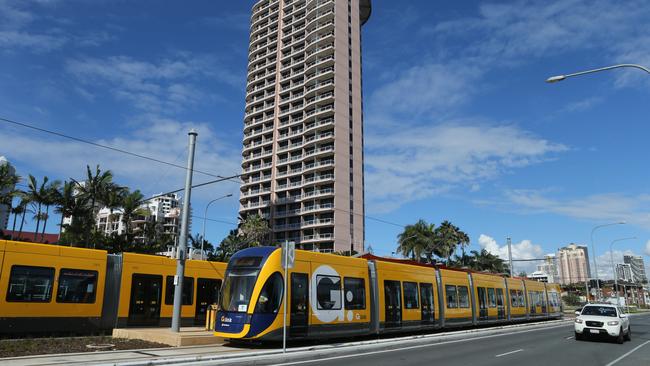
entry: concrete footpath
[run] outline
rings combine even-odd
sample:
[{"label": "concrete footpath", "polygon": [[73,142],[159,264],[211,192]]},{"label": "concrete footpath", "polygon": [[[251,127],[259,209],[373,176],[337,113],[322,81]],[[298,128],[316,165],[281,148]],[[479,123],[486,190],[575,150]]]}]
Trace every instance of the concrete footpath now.
[{"label": "concrete footpath", "polygon": [[555,326],[569,325],[573,320],[559,320],[455,331],[386,338],[340,343],[336,343],[290,348],[283,357],[282,349],[261,350],[231,347],[227,345],[214,345],[153,349],[60,354],[6,358],[0,359],[0,365],[24,366],[41,365],[103,365],[126,366],[153,365],[165,365],[195,363],[221,363],[254,364],[256,359],[273,357],[282,359],[302,354],[311,353],[316,357],[322,353],[332,354],[344,351],[348,352],[357,348],[362,349],[392,346],[404,343],[409,343],[423,341],[430,342],[441,342],[462,338],[484,336],[519,331],[542,329]]}]

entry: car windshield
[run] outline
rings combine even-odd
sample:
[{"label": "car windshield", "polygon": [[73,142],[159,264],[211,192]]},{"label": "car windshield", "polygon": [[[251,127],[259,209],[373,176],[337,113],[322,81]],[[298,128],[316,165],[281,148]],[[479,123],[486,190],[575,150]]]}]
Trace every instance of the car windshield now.
[{"label": "car windshield", "polygon": [[616,317],[617,315],[616,309],[612,307],[598,306],[586,306],[583,310],[581,314],[582,315],[590,315],[601,316]]},{"label": "car windshield", "polygon": [[225,278],[220,303],[221,310],[233,312],[246,312],[248,307],[259,270],[253,269],[234,269],[229,271]]}]

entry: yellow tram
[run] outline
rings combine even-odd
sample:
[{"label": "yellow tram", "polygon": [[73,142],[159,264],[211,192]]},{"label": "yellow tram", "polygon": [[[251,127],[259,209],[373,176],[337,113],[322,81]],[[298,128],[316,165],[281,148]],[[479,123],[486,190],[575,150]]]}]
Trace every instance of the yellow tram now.
[{"label": "yellow tram", "polygon": [[[327,338],[479,325],[484,324],[558,318],[562,316],[558,285],[463,270],[425,265],[414,262],[376,257],[371,255],[355,258],[297,250],[294,267],[288,271],[287,315],[288,335],[290,339]],[[281,264],[281,249],[274,247],[259,247],[242,250],[232,257],[226,270],[215,327],[215,335],[231,339],[273,341],[282,339],[284,282]]]}]

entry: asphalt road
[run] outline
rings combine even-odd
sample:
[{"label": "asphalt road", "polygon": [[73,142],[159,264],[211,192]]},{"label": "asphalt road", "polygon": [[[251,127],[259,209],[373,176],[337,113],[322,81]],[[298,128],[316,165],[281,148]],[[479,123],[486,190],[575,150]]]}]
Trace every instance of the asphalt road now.
[{"label": "asphalt road", "polygon": [[495,365],[558,366],[563,365],[590,366],[594,365],[613,366],[631,366],[650,365],[650,314],[631,317],[632,341],[620,345],[608,340],[576,341],[573,337],[573,323],[540,330],[527,331],[473,338],[464,340],[429,344],[403,345],[395,349],[388,348],[368,351],[358,350],[350,354],[341,354],[316,360],[303,359],[279,364],[284,366],[295,365],[339,366],[384,365],[412,366],[442,364],[446,366],[459,365]]}]

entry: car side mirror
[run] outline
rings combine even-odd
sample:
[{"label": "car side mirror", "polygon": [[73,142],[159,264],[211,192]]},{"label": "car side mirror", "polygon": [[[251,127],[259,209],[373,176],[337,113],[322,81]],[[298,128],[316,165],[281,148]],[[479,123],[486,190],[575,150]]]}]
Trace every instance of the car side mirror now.
[{"label": "car side mirror", "polygon": [[628,316],[626,314],[622,313],[621,313],[619,317],[621,318],[625,318]]},{"label": "car side mirror", "polygon": [[581,312],[579,311],[575,311],[575,315],[577,316],[581,315]]}]

